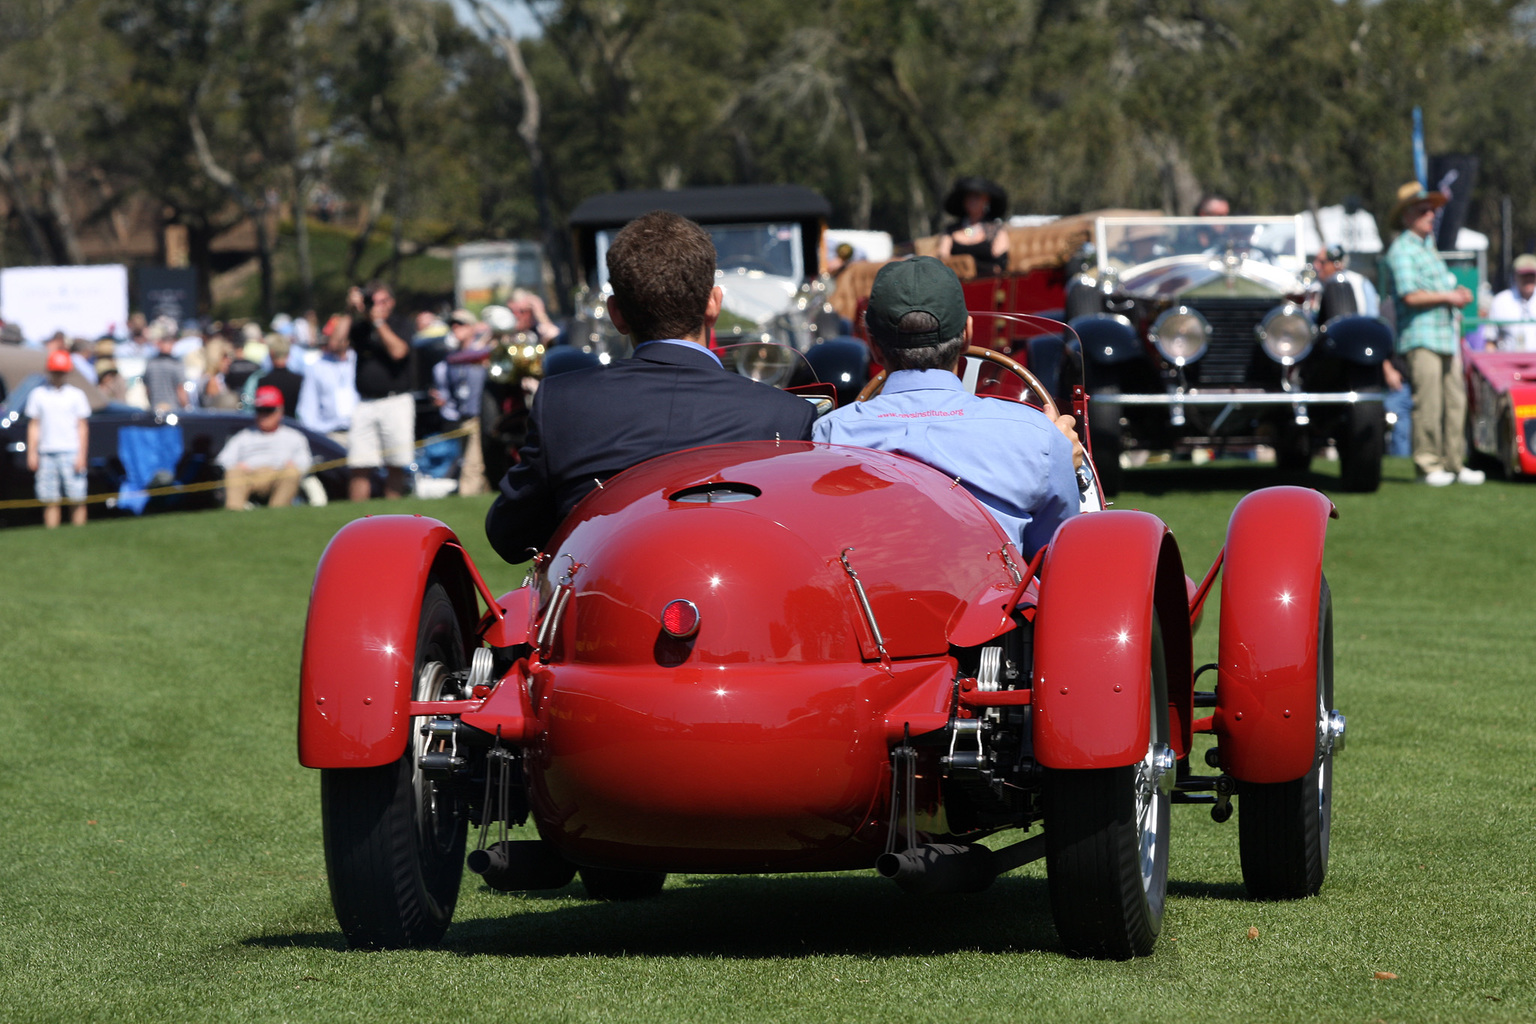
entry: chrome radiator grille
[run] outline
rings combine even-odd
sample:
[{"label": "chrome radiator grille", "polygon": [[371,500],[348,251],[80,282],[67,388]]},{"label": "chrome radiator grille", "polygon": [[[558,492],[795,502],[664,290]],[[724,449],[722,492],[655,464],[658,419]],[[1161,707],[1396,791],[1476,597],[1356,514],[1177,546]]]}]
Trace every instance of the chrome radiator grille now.
[{"label": "chrome radiator grille", "polygon": [[1262,353],[1255,330],[1266,314],[1277,305],[1277,300],[1266,298],[1228,299],[1188,303],[1203,315],[1211,326],[1212,333],[1208,350],[1188,371],[1191,384],[1263,386],[1278,378],[1277,366]]}]

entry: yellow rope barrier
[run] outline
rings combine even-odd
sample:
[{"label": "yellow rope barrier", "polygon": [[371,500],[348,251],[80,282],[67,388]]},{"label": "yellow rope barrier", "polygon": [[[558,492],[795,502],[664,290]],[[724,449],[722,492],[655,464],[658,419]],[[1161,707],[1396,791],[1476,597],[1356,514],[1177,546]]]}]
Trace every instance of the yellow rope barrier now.
[{"label": "yellow rope barrier", "polygon": [[[188,494],[221,489],[226,485],[223,479],[184,484],[177,484],[143,490],[142,494],[147,497]],[[416,450],[440,441],[470,435],[471,429],[462,427],[451,431],[443,432],[415,442]],[[0,500],[0,510],[43,508],[50,504],[33,499]],[[98,504],[116,500],[119,496],[119,492],[88,494],[82,503],[64,501],[58,504]],[[311,465],[306,472],[306,476],[347,465],[344,458]]]}]

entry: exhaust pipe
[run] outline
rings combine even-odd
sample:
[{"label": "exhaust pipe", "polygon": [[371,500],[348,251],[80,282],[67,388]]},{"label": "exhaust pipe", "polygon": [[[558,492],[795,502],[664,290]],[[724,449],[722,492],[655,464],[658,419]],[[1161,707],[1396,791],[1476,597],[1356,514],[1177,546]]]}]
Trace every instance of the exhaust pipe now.
[{"label": "exhaust pipe", "polygon": [[989,887],[999,872],[994,851],[978,844],[923,844],[898,853],[884,853],[876,860],[876,869],[881,876],[894,880],[901,889],[913,894],[966,893],[980,892]]},{"label": "exhaust pipe", "polygon": [[472,851],[467,858],[467,866],[482,877],[488,886],[504,892],[557,889],[562,888],[571,882],[576,872],[576,866],[563,858],[547,843],[541,840],[500,841],[486,848]]}]

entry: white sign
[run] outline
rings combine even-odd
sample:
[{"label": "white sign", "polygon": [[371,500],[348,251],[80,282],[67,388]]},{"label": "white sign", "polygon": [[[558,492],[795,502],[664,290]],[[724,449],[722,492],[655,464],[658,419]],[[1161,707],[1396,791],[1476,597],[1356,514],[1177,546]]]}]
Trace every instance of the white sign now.
[{"label": "white sign", "polygon": [[28,342],[38,343],[60,330],[70,337],[93,339],[123,331],[128,315],[128,274],[125,266],[113,264],[85,266],[17,267],[0,270],[0,320],[18,324]]}]

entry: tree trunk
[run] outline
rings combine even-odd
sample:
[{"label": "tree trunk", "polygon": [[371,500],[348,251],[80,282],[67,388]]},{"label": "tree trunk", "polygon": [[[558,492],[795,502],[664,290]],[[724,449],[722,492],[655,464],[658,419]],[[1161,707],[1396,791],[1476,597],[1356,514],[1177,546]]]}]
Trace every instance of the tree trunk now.
[{"label": "tree trunk", "polygon": [[57,259],[52,246],[28,201],[12,165],[4,156],[0,156],[0,182],[9,194],[12,208],[22,223],[30,250],[39,262],[46,264],[55,263]]},{"label": "tree trunk", "polygon": [[540,140],[541,103],[536,84],[523,59],[518,39],[506,18],[482,0],[468,0],[481,24],[502,50],[511,73],[521,92],[523,110],[517,130],[529,158],[531,185],[537,211],[544,250],[555,276],[555,302],[562,311],[567,309],[572,288],[572,269],[567,259],[564,232],[555,224],[551,206],[545,156]]},{"label": "tree trunk", "polygon": [[45,189],[50,209],[65,262],[70,265],[78,265],[84,262],[67,197],[68,172],[52,131],[45,130],[41,134],[40,139],[49,163],[52,179]]},{"label": "tree trunk", "polygon": [[363,211],[363,219],[355,236],[349,246],[345,277],[347,284],[357,283],[357,271],[370,236],[377,221],[381,215],[390,186],[388,172],[376,183],[368,204]]},{"label": "tree trunk", "polygon": [[258,260],[260,271],[260,302],[263,315],[269,319],[272,314],[273,279],[271,230],[267,220],[268,203],[264,190],[259,199],[247,192],[229,171],[218,164],[213,155],[197,111],[195,102],[187,118],[199,163],[209,178],[229,192],[254,225],[258,248]]},{"label": "tree trunk", "polygon": [[852,137],[858,178],[853,223],[855,229],[868,231],[872,208],[872,185],[869,172],[868,143],[864,127],[851,93],[845,82],[839,89],[838,94]]},{"label": "tree trunk", "polygon": [[314,305],[313,267],[307,219],[307,197],[312,184],[309,178],[295,168],[295,182],[292,200],[294,224],[296,257],[300,288],[300,313]]}]

